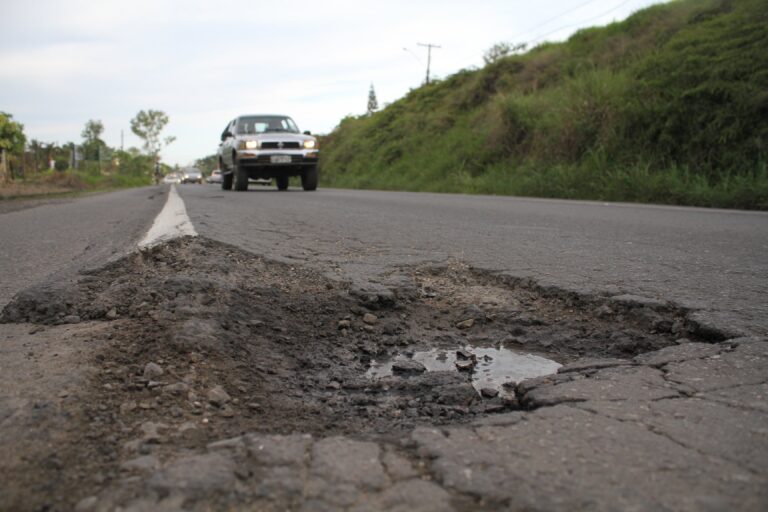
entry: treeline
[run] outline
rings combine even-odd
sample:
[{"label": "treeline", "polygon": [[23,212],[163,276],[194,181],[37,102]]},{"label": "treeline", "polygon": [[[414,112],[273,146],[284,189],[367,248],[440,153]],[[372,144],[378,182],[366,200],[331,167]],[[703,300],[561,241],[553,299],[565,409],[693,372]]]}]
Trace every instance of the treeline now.
[{"label": "treeline", "polygon": [[[172,137],[161,138],[161,133],[168,121],[167,115],[159,111],[150,110],[139,112],[131,121],[132,131],[144,141],[142,150],[132,147],[126,150],[110,147],[103,140],[104,124],[99,120],[87,120],[81,133],[82,141],[60,144],[27,138],[22,124],[14,120],[11,114],[0,112],[0,185],[16,185],[14,192],[24,195],[23,184],[32,185],[32,191],[43,193],[50,191],[129,187],[151,184],[154,175],[155,163],[159,161],[160,148],[174,141]],[[47,190],[43,185],[51,185]]]},{"label": "treeline", "polygon": [[487,64],[482,69],[462,71],[446,79],[422,86],[378,113],[345,119],[323,142],[322,172],[325,184],[350,187],[517,195],[768,209],[768,28],[768,8],[764,0],[682,0],[650,7],[617,24],[580,31],[564,43],[541,45],[524,54],[510,55],[511,44],[500,45],[486,55]]}]

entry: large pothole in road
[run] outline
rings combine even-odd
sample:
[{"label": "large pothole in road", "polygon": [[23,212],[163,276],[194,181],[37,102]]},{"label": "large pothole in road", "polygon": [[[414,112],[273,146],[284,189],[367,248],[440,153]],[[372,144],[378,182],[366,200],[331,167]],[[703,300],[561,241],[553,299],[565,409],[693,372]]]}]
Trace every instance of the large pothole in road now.
[{"label": "large pothole in road", "polygon": [[629,357],[674,343],[676,339],[688,335],[681,312],[663,304],[625,296],[607,301],[538,289],[533,282],[507,283],[492,274],[477,272],[457,261],[442,267],[400,268],[373,289],[351,288],[349,284],[331,281],[309,269],[270,262],[230,246],[203,239],[181,239],[119,261],[80,277],[77,283],[65,288],[28,290],[17,297],[3,312],[2,321],[56,324],[95,320],[112,322],[97,341],[94,357],[100,371],[85,402],[93,437],[127,441],[134,437],[133,427],[162,418],[161,436],[177,436],[191,445],[248,431],[328,433],[392,434],[423,424],[462,423],[483,415],[519,408],[514,385],[525,378],[556,372],[558,367],[584,357]]}]

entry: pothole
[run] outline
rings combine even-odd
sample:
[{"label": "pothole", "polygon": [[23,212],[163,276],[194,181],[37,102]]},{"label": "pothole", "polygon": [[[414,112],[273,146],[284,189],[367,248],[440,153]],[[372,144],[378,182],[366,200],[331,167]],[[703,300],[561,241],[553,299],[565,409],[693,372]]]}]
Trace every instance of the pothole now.
[{"label": "pothole", "polygon": [[[369,435],[406,431],[417,426],[468,422],[480,416],[519,408],[514,385],[527,378],[556,372],[559,366],[586,357],[629,357],[675,343],[675,339],[689,335],[682,312],[663,304],[634,305],[538,289],[534,283],[509,283],[456,262],[440,268],[428,266],[400,269],[374,287],[359,288],[329,280],[310,269],[267,261],[231,246],[199,238],[177,240],[81,276],[76,284],[63,287],[27,290],[3,310],[2,321],[50,324],[73,323],[89,320],[112,322],[107,336],[99,334],[93,357],[101,370],[91,385],[92,396],[84,402],[98,420],[87,426],[95,437],[129,440],[144,421],[161,418],[164,426],[160,435],[189,445],[246,431],[277,433],[351,433]],[[403,361],[423,365],[424,371],[395,368]],[[161,372],[145,372],[149,363],[159,366]]]}]

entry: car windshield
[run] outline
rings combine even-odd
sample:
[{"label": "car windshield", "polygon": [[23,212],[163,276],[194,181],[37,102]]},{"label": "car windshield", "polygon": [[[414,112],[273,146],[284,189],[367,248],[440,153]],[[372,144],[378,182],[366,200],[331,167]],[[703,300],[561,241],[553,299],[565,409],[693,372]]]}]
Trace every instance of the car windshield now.
[{"label": "car windshield", "polygon": [[290,117],[282,116],[251,116],[247,117],[238,118],[235,129],[237,135],[253,134],[257,134],[269,132],[281,132],[298,133],[299,129]]}]

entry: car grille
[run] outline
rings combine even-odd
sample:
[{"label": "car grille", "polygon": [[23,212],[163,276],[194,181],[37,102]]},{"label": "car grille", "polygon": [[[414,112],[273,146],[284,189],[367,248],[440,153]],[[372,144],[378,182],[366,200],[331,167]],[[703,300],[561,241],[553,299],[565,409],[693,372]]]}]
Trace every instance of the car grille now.
[{"label": "car grille", "polygon": [[285,141],[287,142],[261,142],[261,149],[300,149],[300,143],[295,141],[291,142]]},{"label": "car grille", "polygon": [[[271,164],[271,155],[261,155],[257,157],[256,162],[259,164]],[[291,155],[291,163],[302,163],[303,159],[302,155]]]}]

